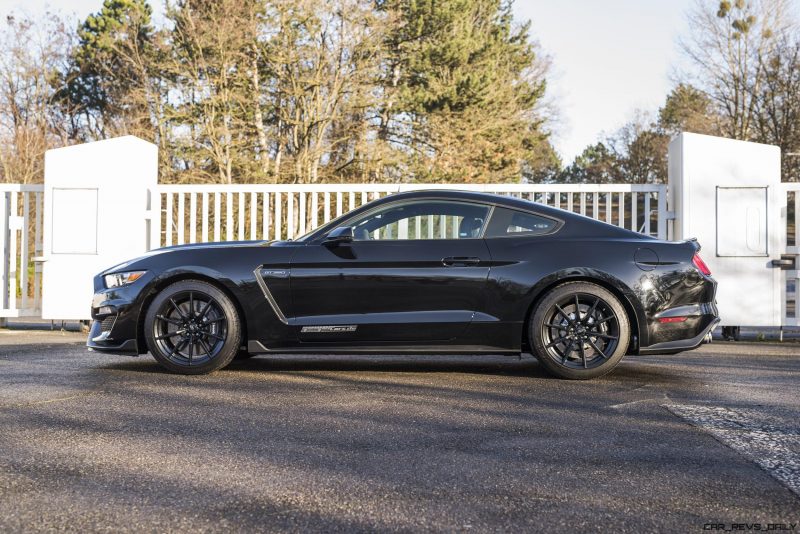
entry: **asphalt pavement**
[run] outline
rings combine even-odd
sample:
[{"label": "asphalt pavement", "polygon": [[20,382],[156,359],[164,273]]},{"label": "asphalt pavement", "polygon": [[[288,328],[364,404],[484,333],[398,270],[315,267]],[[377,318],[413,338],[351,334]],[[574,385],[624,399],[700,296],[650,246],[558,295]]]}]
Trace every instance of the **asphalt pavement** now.
[{"label": "asphalt pavement", "polygon": [[689,532],[749,525],[782,525],[800,533],[800,343],[717,343],[675,356],[629,357],[610,375],[587,383],[550,379],[531,357],[270,356],[235,362],[227,369],[208,376],[188,377],[164,373],[149,356],[134,358],[88,353],[78,332],[0,330],[0,531],[219,532],[242,531],[341,532],[379,531],[506,532],[562,531]]}]

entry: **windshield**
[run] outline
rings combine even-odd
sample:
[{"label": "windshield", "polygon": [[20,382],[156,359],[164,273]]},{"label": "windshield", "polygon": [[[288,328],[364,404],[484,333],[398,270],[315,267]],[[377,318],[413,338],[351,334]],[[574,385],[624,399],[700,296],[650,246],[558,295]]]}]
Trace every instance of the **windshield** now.
[{"label": "windshield", "polygon": [[301,242],[308,241],[312,235],[319,233],[326,233],[331,230],[337,227],[342,222],[351,216],[352,216],[352,213],[346,213],[315,229],[311,230],[305,234],[301,236],[294,239],[295,242]]}]

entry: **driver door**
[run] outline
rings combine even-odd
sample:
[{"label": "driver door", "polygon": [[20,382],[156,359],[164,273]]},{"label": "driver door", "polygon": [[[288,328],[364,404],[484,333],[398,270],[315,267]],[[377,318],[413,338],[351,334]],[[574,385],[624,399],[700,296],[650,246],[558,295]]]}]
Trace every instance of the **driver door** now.
[{"label": "driver door", "polygon": [[353,229],[352,242],[332,244],[313,242],[296,251],[292,258],[290,273],[292,301],[298,337],[302,342],[388,344],[436,343],[453,340],[466,330],[477,310],[483,310],[490,257],[488,249],[481,236],[490,210],[489,206],[476,203],[436,200],[416,200],[384,205],[345,224]]}]

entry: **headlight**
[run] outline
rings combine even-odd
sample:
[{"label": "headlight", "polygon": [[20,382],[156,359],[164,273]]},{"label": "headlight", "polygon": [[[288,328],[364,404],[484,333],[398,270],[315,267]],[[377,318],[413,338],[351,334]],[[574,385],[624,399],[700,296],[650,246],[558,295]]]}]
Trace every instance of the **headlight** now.
[{"label": "headlight", "polygon": [[144,275],[146,271],[135,271],[131,272],[116,273],[103,276],[107,288],[112,288],[124,286],[134,282]]}]

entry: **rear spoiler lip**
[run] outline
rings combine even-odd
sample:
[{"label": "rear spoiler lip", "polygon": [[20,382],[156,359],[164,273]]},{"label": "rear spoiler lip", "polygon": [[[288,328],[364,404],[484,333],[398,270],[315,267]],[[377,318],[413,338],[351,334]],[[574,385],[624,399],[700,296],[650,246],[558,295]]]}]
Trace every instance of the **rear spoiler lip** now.
[{"label": "rear spoiler lip", "polygon": [[693,247],[695,252],[699,252],[701,250],[701,246],[698,241],[697,238],[693,237],[685,240],[682,242],[689,244]]}]

